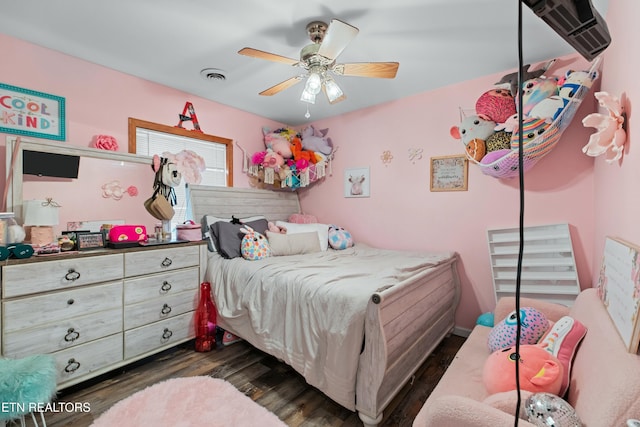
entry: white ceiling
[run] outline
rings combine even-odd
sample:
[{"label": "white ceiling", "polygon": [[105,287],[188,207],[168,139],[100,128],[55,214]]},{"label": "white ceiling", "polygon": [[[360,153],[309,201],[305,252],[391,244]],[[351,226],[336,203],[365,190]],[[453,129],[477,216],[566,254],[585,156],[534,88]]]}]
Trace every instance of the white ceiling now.
[{"label": "white ceiling", "polygon": [[[330,106],[323,96],[310,109],[312,121],[342,114],[474,78],[516,68],[518,1],[514,0],[234,0],[227,1],[203,0],[13,0],[0,6],[0,32],[95,63],[293,126],[305,123],[306,104],[298,100],[303,87],[299,84],[271,97],[259,96],[259,92],[300,73],[297,67],[238,55],[237,51],[244,47],[250,47],[297,59],[300,49],[310,43],[305,30],[307,22],[320,19],[328,22],[335,17],[359,28],[360,32],[338,58],[338,62],[398,61],[401,65],[394,80],[339,76],[335,79],[348,97],[345,101]],[[524,62],[535,64],[551,58],[571,53],[573,49],[528,8],[523,6]],[[204,68],[218,68],[226,77],[226,81],[206,80],[199,73]],[[607,0],[593,0],[593,4],[602,16],[606,16]]]}]

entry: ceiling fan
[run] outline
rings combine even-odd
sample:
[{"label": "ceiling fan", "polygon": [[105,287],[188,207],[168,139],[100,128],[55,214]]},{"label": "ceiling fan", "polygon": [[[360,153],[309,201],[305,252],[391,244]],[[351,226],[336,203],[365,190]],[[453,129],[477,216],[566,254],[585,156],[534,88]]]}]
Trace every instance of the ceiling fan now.
[{"label": "ceiling fan", "polygon": [[336,63],[336,59],[359,32],[358,28],[334,18],[329,25],[321,21],[311,21],[306,28],[309,37],[313,43],[306,46],[301,50],[299,60],[247,47],[241,49],[238,53],[242,55],[283,63],[302,68],[305,72],[297,76],[292,77],[261,92],[260,95],[271,96],[291,87],[306,78],[306,84],[301,96],[301,101],[314,104],[319,91],[325,92],[330,104],[334,104],[347,98],[334,80],[332,75],[337,75],[382,78],[394,78],[399,66],[397,62]]}]

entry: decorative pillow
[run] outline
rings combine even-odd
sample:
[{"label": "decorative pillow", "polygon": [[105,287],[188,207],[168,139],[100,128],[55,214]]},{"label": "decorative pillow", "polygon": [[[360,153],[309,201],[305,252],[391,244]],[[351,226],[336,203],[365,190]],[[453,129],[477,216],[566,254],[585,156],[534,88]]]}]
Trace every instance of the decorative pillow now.
[{"label": "decorative pillow", "polygon": [[241,256],[241,244],[244,234],[240,230],[244,225],[248,225],[257,232],[263,235],[266,231],[268,222],[266,219],[258,219],[253,221],[249,221],[242,224],[236,224],[225,221],[216,221],[210,228],[210,232],[214,246],[222,257],[229,259]]},{"label": "decorative pillow", "polygon": [[[521,329],[520,344],[537,344],[540,339],[549,328],[549,323],[545,315],[538,310],[532,307],[524,307],[520,309]],[[515,309],[504,319],[494,326],[489,335],[488,340],[488,347],[491,352],[515,345],[516,341],[517,318]]]},{"label": "decorative pillow", "polygon": [[276,226],[281,227],[285,227],[287,230],[287,234],[295,234],[309,232],[313,231],[317,232],[320,245],[322,251],[326,251],[328,248],[328,229],[330,227],[326,224],[317,223],[311,224],[299,224],[281,221],[276,221]]},{"label": "decorative pillow", "polygon": [[304,254],[319,252],[321,251],[318,237],[316,232],[312,232],[289,234],[285,234],[275,233],[267,230],[266,234],[270,245],[273,256],[278,256]]},{"label": "decorative pillow", "polygon": [[[201,224],[203,236],[203,240],[207,240],[208,250],[212,252],[218,251],[215,245],[213,236],[210,230],[212,225],[218,221],[231,222],[233,218],[221,218],[211,215],[204,215],[201,221]],[[239,221],[243,223],[247,223],[261,219],[266,219],[266,217],[260,215],[244,218],[240,218]]]},{"label": "decorative pillow", "polygon": [[318,223],[317,218],[313,215],[299,213],[301,214],[293,214],[289,216],[288,221],[292,223],[304,224],[317,223]]},{"label": "decorative pillow", "polygon": [[330,225],[328,235],[329,245],[334,249],[341,250],[345,249],[354,245],[354,242],[351,233],[341,227],[334,225]]},{"label": "decorative pillow", "polygon": [[569,387],[572,362],[578,347],[581,341],[584,337],[587,331],[586,327],[583,324],[569,316],[564,316],[557,321],[538,344],[557,358],[563,366],[564,370],[562,385],[559,395],[561,397],[565,395]]}]

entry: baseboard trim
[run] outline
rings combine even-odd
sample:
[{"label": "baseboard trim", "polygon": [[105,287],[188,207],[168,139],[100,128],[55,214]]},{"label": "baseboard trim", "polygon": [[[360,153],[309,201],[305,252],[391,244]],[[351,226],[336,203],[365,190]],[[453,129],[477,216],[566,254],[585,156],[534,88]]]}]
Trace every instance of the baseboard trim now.
[{"label": "baseboard trim", "polygon": [[467,338],[471,333],[471,330],[466,328],[462,328],[457,326],[455,326],[452,333],[455,335]]}]

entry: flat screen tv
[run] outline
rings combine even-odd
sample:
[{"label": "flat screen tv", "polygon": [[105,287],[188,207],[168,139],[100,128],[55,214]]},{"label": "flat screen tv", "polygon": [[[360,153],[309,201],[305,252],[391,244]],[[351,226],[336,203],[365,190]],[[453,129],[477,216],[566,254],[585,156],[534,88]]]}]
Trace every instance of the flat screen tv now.
[{"label": "flat screen tv", "polygon": [[23,150],[23,174],[41,176],[65,178],[77,178],[78,174],[80,158],[79,156],[75,156],[35,151]]}]

